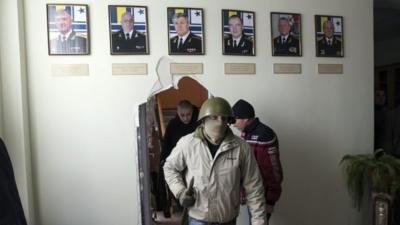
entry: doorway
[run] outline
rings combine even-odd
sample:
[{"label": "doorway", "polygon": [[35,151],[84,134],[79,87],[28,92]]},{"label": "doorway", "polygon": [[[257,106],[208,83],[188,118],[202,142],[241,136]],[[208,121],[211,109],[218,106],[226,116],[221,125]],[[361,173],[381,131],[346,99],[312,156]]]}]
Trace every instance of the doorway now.
[{"label": "doorway", "polygon": [[[375,97],[374,112],[375,121],[374,126],[374,149],[383,148],[386,153],[394,156],[400,159],[400,49],[398,44],[400,40],[400,32],[398,28],[400,24],[398,17],[400,14],[400,1],[392,0],[374,0],[374,59],[375,63],[374,84]],[[400,193],[397,193],[391,203],[390,216],[388,224],[393,225],[400,224]]]},{"label": "doorway", "polygon": [[[138,155],[139,171],[141,218],[143,225],[180,225],[182,222],[182,209],[169,191],[164,179],[162,167],[161,154],[165,145],[163,144],[168,123],[179,118],[177,114],[177,105],[183,100],[188,100],[193,106],[193,112],[199,109],[202,103],[211,96],[206,88],[202,86],[199,82],[189,77],[182,77],[177,84],[177,90],[173,87],[150,96],[147,101],[139,106],[139,126],[137,131],[138,135]],[[197,121],[197,113],[193,113],[192,116],[196,116],[193,121]]]}]

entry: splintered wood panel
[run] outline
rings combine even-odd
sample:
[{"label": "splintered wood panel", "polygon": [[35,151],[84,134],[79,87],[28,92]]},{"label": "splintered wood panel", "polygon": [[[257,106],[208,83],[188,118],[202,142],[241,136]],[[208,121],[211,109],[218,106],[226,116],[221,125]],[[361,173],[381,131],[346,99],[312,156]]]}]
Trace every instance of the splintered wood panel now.
[{"label": "splintered wood panel", "polygon": [[175,108],[179,101],[186,99],[190,101],[190,102],[198,107],[200,107],[203,102],[208,98],[208,90],[192,78],[188,77],[184,77],[179,81],[178,85],[179,89],[175,89],[172,87],[169,89],[158,94],[157,93],[157,97],[161,104],[163,109],[168,109]]}]

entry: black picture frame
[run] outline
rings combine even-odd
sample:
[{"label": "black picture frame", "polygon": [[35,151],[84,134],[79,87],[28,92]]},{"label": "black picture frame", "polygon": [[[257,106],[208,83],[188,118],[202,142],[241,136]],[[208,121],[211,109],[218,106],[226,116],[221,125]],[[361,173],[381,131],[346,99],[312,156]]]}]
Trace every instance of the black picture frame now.
[{"label": "black picture frame", "polygon": [[[272,56],[292,56],[296,57],[302,56],[302,36],[301,21],[302,17],[300,13],[280,12],[271,12],[271,36]],[[284,34],[285,38],[281,35]]]},{"label": "black picture frame", "polygon": [[[108,5],[109,23],[110,51],[110,55],[147,55],[150,53],[149,38],[148,11],[147,6],[129,5]],[[129,22],[129,17],[134,21]],[[123,26],[124,23],[125,29]],[[125,36],[128,34],[128,37]]]},{"label": "black picture frame", "polygon": [[315,15],[315,41],[316,57],[344,57],[344,37],[343,20],[343,16],[323,15]]},{"label": "black picture frame", "polygon": [[[201,8],[170,7],[169,7],[167,9],[168,43],[168,49],[169,55],[205,55],[205,46],[204,41],[205,37],[204,26],[204,10]],[[179,32],[176,31],[175,21],[177,21],[177,25],[179,29]],[[183,37],[178,36],[180,31],[183,35]],[[180,44],[180,41],[182,37],[182,44]]]},{"label": "black picture frame", "polygon": [[82,4],[46,4],[47,18],[48,53],[50,55],[90,55],[90,39],[89,16],[89,9],[88,5]]},{"label": "black picture frame", "polygon": [[256,56],[256,35],[255,12],[251,11],[228,9],[222,9],[221,13],[222,17],[222,55],[247,56]]}]

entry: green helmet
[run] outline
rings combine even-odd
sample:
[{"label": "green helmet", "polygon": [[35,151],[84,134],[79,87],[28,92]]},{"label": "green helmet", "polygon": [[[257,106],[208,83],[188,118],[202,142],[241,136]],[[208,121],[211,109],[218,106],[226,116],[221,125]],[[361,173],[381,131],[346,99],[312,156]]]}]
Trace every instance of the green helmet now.
[{"label": "green helmet", "polygon": [[229,124],[230,122],[231,124],[234,120],[233,113],[230,104],[224,99],[220,97],[216,97],[206,100],[202,105],[199,114],[198,118],[198,122],[208,116],[221,116],[228,117]]}]

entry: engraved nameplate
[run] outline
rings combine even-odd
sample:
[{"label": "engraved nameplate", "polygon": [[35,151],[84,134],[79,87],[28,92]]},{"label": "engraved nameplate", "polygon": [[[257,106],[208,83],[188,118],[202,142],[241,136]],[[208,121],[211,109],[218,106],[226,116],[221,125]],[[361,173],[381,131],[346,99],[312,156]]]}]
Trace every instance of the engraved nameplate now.
[{"label": "engraved nameplate", "polygon": [[171,63],[170,66],[170,70],[171,74],[183,74],[181,75],[188,74],[203,74],[203,63]]},{"label": "engraved nameplate", "polygon": [[224,64],[225,74],[255,74],[256,72],[256,64],[254,63],[226,63]]},{"label": "engraved nameplate", "polygon": [[89,65],[87,64],[52,64],[51,67],[51,72],[52,76],[89,76]]},{"label": "engraved nameplate", "polygon": [[274,63],[273,66],[273,72],[276,74],[301,74],[301,64],[296,64],[278,63]]},{"label": "engraved nameplate", "polygon": [[321,74],[343,74],[343,64],[318,64],[318,73]]},{"label": "engraved nameplate", "polygon": [[113,63],[112,66],[112,74],[115,75],[147,75],[148,73],[148,67],[147,63]]}]

